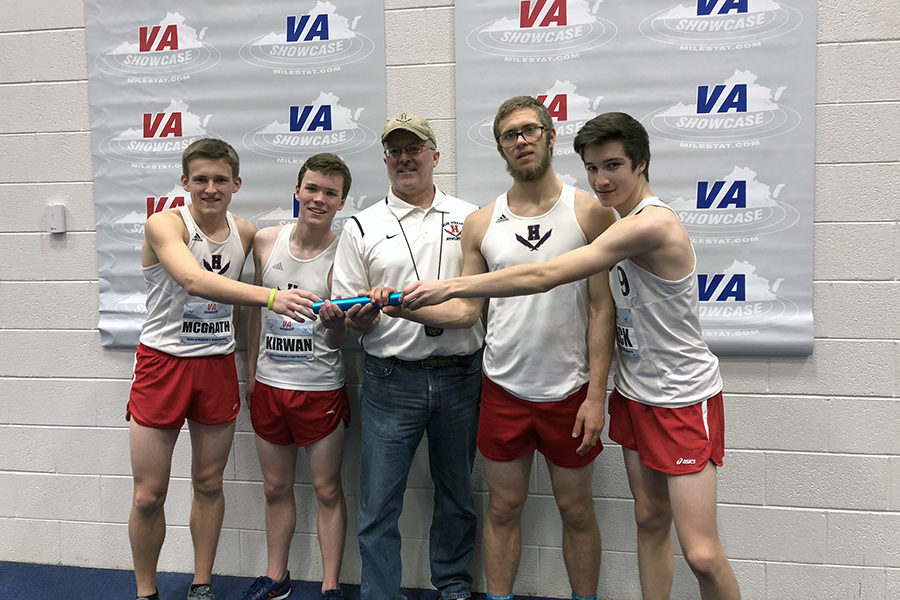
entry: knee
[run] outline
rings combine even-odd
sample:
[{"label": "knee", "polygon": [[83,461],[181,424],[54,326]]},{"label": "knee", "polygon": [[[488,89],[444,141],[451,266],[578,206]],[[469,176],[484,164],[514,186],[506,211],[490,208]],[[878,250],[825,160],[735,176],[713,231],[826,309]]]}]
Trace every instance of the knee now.
[{"label": "knee", "polygon": [[142,516],[150,516],[156,514],[163,509],[166,497],[166,488],[160,488],[141,486],[134,489],[133,504],[134,510]]},{"label": "knee", "polygon": [[562,521],[566,528],[578,530],[585,530],[595,525],[596,519],[592,499],[589,497],[576,500],[557,503]]},{"label": "knee", "polygon": [[727,562],[723,551],[719,542],[705,541],[701,543],[695,543],[688,547],[682,547],[683,553],[686,561],[691,569],[698,578],[713,578],[722,565]]},{"label": "knee", "polygon": [[671,526],[672,518],[670,509],[666,506],[645,502],[635,501],[634,509],[635,521],[638,529],[648,532],[658,532],[663,531],[668,532]]},{"label": "knee", "polygon": [[264,492],[267,503],[276,503],[287,500],[293,496],[293,487],[294,483],[291,479],[273,478],[266,476],[264,479]]},{"label": "knee", "polygon": [[314,491],[318,502],[321,505],[329,507],[333,506],[340,502],[343,496],[342,484],[340,478],[336,478],[320,481],[314,481]]},{"label": "knee", "polygon": [[524,505],[524,499],[508,496],[501,497],[492,494],[490,498],[488,517],[493,524],[497,526],[505,526],[519,522]]},{"label": "knee", "polygon": [[205,476],[201,477],[195,476],[192,481],[192,486],[195,498],[207,500],[215,500],[222,496],[223,490],[223,479],[221,475],[216,476]]}]

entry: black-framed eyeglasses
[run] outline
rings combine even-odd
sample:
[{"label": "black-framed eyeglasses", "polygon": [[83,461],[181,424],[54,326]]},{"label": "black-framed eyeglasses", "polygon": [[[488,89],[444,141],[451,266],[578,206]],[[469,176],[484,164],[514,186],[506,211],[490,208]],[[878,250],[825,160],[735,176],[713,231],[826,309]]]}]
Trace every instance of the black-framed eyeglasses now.
[{"label": "black-framed eyeglasses", "polygon": [[423,144],[413,144],[405,147],[390,147],[384,148],[384,156],[389,158],[398,159],[401,157],[404,152],[411,157],[416,157],[424,151],[427,150],[437,150],[434,147]]},{"label": "black-framed eyeglasses", "polygon": [[519,131],[507,131],[496,138],[502,147],[509,149],[515,147],[520,135],[527,142],[536,142],[542,139],[544,132],[547,128],[542,126],[530,125]]}]

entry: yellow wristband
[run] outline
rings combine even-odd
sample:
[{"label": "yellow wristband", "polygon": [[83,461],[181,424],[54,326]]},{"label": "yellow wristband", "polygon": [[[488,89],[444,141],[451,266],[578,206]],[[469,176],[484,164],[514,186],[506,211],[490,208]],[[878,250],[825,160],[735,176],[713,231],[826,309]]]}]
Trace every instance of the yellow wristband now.
[{"label": "yellow wristband", "polygon": [[272,310],[275,297],[276,293],[276,289],[274,288],[272,289],[271,289],[267,305],[267,310]]}]

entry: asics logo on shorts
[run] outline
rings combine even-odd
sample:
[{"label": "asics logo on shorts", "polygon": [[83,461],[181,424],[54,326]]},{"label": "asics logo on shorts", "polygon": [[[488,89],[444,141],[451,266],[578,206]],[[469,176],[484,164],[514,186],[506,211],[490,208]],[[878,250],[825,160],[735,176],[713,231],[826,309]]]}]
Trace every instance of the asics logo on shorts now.
[{"label": "asics logo on shorts", "polygon": [[692,459],[681,458],[677,459],[676,464],[680,465],[683,464],[687,465],[696,464],[696,459]]}]

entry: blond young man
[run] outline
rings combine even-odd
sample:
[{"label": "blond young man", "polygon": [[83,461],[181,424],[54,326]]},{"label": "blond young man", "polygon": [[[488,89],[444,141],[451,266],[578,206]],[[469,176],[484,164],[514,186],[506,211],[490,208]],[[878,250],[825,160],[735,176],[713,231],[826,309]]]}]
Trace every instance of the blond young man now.
[{"label": "blond young man", "polygon": [[241,188],[238,155],[231,146],[220,140],[201,138],[183,152],[181,184],[191,197],[190,205],[156,213],[147,220],[141,255],[144,277],[147,284],[147,316],[136,353],[134,374],[127,410],[134,491],[129,528],[138,598],[157,600],[156,569],[165,534],[164,503],[168,487],[173,451],[181,426],[188,420],[192,451],[191,475],[193,491],[190,526],[194,549],[194,578],[187,597],[192,600],[212,600],[211,574],[224,512],[223,473],[234,434],[234,421],[240,405],[234,355],[235,304],[266,306],[281,314],[314,320],[310,306],[316,298],[298,290],[270,290],[238,281],[256,229],[248,222],[227,212],[233,195]]}]

